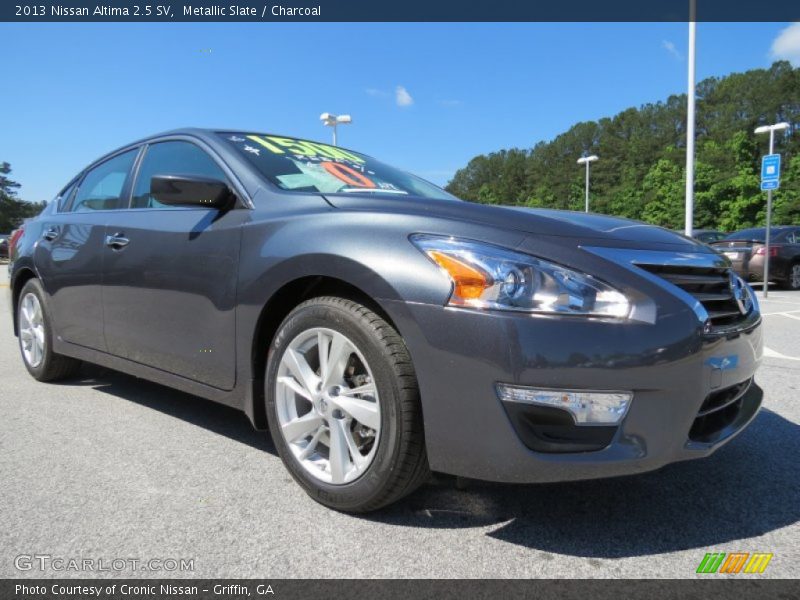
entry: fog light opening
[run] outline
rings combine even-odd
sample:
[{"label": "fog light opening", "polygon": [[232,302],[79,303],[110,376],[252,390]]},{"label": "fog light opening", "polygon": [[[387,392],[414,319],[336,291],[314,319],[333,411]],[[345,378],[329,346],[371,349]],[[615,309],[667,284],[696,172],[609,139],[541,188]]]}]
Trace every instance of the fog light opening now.
[{"label": "fog light opening", "polygon": [[496,385],[498,396],[502,401],[558,408],[569,412],[577,425],[618,425],[623,419],[627,412],[633,396],[632,392],[545,389],[501,384]]}]

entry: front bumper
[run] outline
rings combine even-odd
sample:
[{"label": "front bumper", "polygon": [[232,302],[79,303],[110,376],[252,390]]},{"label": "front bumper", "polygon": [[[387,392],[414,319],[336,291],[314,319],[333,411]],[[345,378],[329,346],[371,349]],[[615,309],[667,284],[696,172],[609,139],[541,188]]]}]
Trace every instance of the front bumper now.
[{"label": "front bumper", "polygon": [[[762,356],[762,332],[758,312],[752,314],[737,333],[707,334],[690,308],[664,310],[657,323],[615,322],[599,319],[552,317],[477,312],[429,305],[393,302],[387,307],[407,342],[414,361],[421,390],[428,456],[432,470],[478,479],[507,482],[547,482],[599,478],[646,472],[672,462],[707,456],[740,432],[756,415],[762,400],[762,391],[753,383],[728,411],[724,422],[698,427],[697,418],[709,398],[753,378]],[[611,432],[610,442],[596,450],[534,451],[496,394],[496,383],[556,389],[632,390],[634,397],[623,422]]]}]

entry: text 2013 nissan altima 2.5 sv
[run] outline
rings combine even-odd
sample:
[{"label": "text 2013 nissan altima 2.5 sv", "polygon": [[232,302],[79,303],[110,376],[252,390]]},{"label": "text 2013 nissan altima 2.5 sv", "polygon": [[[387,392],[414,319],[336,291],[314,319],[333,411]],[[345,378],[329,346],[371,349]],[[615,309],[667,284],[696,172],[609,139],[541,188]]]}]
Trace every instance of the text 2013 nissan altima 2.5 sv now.
[{"label": "text 2013 nissan altima 2.5 sv", "polygon": [[707,456],[738,433],[756,416],[763,394],[752,378],[762,356],[761,316],[752,289],[731,271],[729,261],[706,246],[666,230],[609,216],[481,205],[460,201],[434,185],[355,152],[319,143],[272,135],[189,129],[149,137],[108,154],[78,174],[14,242],[10,272],[15,325],[25,367],[40,382],[66,377],[84,360],[103,365],[242,409],[257,428],[268,428],[288,471],[315,500],[339,510],[368,512],[414,491],[432,470],[472,478],[508,482],[553,482],[641,473],[675,461]]}]

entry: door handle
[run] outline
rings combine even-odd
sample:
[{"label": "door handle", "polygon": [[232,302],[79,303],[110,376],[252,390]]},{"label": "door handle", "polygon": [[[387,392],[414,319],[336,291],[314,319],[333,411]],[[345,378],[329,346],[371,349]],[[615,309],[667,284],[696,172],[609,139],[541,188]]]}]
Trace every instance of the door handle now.
[{"label": "door handle", "polygon": [[53,241],[58,237],[59,233],[58,229],[55,227],[49,227],[45,232],[42,237],[48,241]]},{"label": "door handle", "polygon": [[121,249],[128,245],[129,239],[125,238],[122,233],[118,233],[106,236],[105,241],[105,245],[115,250]]}]

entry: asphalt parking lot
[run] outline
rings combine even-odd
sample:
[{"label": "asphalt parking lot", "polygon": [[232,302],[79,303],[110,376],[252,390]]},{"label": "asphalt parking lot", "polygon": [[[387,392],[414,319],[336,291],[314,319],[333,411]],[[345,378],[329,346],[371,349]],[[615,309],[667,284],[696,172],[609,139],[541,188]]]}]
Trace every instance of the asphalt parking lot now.
[{"label": "asphalt parking lot", "polygon": [[[60,384],[37,384],[25,371],[13,336],[5,287],[0,292],[0,577],[82,576],[78,573],[15,569],[15,556],[41,554],[67,558],[194,558],[194,571],[171,573],[122,570],[101,576],[284,577],[691,577],[706,552],[771,552],[775,556],[764,574],[736,577],[795,577],[800,553],[800,293],[775,291],[763,305],[767,351],[758,379],[765,392],[765,406],[749,430],[708,459],[672,465],[657,472],[617,480],[526,486],[475,483],[460,491],[451,477],[440,476],[403,502],[370,516],[355,517],[329,511],[310,500],[286,474],[267,434],[253,431],[243,413],[100,367],[85,366],[79,378]],[[0,267],[0,284],[6,284],[5,267]]]}]

